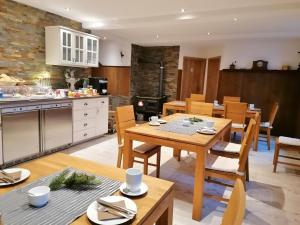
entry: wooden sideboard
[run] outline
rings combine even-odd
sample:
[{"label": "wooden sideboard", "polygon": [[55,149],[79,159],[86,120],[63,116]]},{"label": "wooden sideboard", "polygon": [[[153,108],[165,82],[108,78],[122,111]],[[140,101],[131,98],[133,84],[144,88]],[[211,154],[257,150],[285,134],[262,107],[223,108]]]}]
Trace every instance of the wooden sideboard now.
[{"label": "wooden sideboard", "polygon": [[279,110],[274,123],[274,128],[271,133],[274,135],[283,135],[293,137],[300,137],[300,70],[290,70],[286,71],[282,70],[273,70],[259,71],[240,69],[242,70],[229,70],[225,69],[225,70],[220,71],[218,86],[218,93],[217,97],[220,102],[222,102],[224,96],[240,96],[242,101],[255,104],[257,107],[262,109],[262,121],[267,121],[274,102],[279,102]]}]

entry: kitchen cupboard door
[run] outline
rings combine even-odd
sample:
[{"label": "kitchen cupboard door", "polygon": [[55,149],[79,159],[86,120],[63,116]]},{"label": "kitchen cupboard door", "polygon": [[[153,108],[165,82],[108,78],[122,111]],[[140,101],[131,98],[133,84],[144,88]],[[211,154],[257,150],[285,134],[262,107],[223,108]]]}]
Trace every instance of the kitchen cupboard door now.
[{"label": "kitchen cupboard door", "polygon": [[108,98],[104,98],[100,99],[100,100],[98,108],[97,106],[96,119],[96,135],[102,135],[107,133],[108,131]]},{"label": "kitchen cupboard door", "polygon": [[73,47],[73,32],[66,30],[62,29],[60,30],[61,36],[61,63],[64,64],[70,64],[70,65],[74,64]]},{"label": "kitchen cupboard door", "polygon": [[86,60],[87,66],[98,67],[98,39],[93,37],[86,36]]},{"label": "kitchen cupboard door", "polygon": [[74,33],[74,63],[78,65],[84,65],[84,58],[86,57],[85,54],[84,37],[83,35]]}]

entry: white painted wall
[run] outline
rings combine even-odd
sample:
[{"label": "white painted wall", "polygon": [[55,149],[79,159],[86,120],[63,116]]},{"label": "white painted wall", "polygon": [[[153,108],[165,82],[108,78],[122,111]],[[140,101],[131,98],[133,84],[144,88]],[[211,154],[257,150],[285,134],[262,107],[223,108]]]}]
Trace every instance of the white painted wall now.
[{"label": "white painted wall", "polygon": [[237,61],[236,66],[238,68],[245,68],[250,69],[254,60],[258,60],[260,59],[268,61],[268,69],[281,69],[283,64],[289,64],[293,69],[297,69],[298,64],[300,60],[300,56],[298,53],[300,50],[300,40],[295,39],[275,40],[270,39],[268,40],[248,40],[228,41],[224,43],[223,47],[214,47],[206,49],[206,57],[212,57],[221,55],[221,69],[227,69],[232,62]]},{"label": "white painted wall", "polygon": [[[99,45],[99,61],[102,65],[109,66],[130,66],[131,64],[131,44],[129,41],[116,38],[107,37],[107,39],[105,40],[100,40]],[[122,51],[124,55],[125,56],[121,58],[120,53]]]}]

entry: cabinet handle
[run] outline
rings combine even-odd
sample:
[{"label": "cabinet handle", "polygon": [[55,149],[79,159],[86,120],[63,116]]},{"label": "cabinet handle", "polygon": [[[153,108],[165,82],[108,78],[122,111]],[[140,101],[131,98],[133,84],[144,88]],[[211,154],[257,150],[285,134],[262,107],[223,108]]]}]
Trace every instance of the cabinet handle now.
[{"label": "cabinet handle", "polygon": [[103,105],[105,102],[106,101],[102,101]]},{"label": "cabinet handle", "polygon": [[84,105],[85,106],[87,106],[89,104],[85,102]]},{"label": "cabinet handle", "polygon": [[88,116],[88,113],[84,113],[84,116]]},{"label": "cabinet handle", "polygon": [[87,135],[87,133],[83,133],[85,134],[82,136],[86,137]]},{"label": "cabinet handle", "polygon": [[88,126],[87,125],[87,123],[84,123],[84,127]]}]

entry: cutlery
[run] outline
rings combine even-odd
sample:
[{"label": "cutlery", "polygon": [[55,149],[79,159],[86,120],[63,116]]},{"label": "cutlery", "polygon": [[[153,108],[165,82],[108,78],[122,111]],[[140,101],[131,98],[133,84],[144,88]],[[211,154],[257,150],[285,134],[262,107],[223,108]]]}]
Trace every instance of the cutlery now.
[{"label": "cutlery", "polygon": [[15,183],[16,181],[16,180],[7,175],[4,174],[0,172],[0,179],[8,181],[10,183]]},{"label": "cutlery", "polygon": [[4,176],[9,178],[15,181],[15,179],[9,174],[3,170],[0,170],[0,174],[4,175]]},{"label": "cutlery", "polygon": [[131,214],[131,215],[126,214],[118,211],[114,209],[110,209],[106,207],[102,206],[104,205],[99,204],[99,207],[96,209],[103,212],[107,212],[117,216],[121,216],[125,218],[130,219],[130,220],[133,219],[134,215]]},{"label": "cutlery", "polygon": [[10,179],[8,179],[4,177],[0,177],[0,180],[5,183],[12,183],[10,184],[16,183]]},{"label": "cutlery", "polygon": [[126,213],[126,214],[135,215],[136,213],[135,211],[125,208],[122,207],[117,205],[103,200],[99,198],[97,199],[97,203],[113,209]]}]

